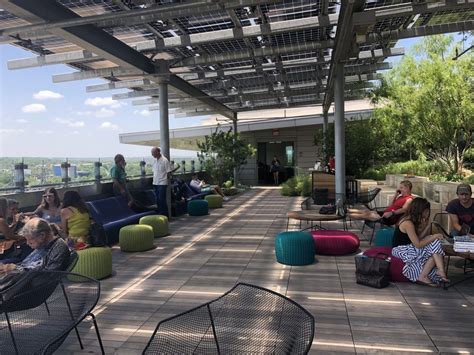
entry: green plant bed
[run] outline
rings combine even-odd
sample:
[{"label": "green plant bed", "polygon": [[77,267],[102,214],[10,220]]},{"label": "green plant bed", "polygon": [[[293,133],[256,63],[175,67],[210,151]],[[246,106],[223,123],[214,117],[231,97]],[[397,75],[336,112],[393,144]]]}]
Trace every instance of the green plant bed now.
[{"label": "green plant bed", "polygon": [[311,195],[311,176],[299,175],[300,176],[293,177],[287,180],[285,183],[281,184],[281,194],[284,196],[302,196],[306,197]]}]

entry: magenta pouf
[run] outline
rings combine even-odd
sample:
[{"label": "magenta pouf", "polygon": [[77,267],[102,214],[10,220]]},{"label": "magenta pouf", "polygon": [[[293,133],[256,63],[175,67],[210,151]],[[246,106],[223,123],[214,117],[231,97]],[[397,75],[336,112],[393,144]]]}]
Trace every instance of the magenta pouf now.
[{"label": "magenta pouf", "polygon": [[391,281],[396,282],[410,282],[410,280],[405,277],[402,272],[403,270],[404,264],[402,260],[392,255],[392,247],[374,247],[364,251],[364,255],[370,256],[374,256],[380,253],[388,254],[391,258],[390,272],[391,276]]},{"label": "magenta pouf", "polygon": [[320,230],[311,232],[315,245],[316,254],[329,255],[342,255],[354,253],[358,250],[360,245],[360,241],[357,235],[353,233],[348,231],[336,230]]}]

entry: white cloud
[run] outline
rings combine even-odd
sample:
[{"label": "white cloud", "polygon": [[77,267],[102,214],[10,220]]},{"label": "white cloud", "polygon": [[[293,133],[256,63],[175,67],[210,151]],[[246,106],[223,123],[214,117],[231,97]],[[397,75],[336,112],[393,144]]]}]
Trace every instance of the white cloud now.
[{"label": "white cloud", "polygon": [[115,111],[107,109],[107,108],[104,107],[99,110],[94,112],[94,115],[99,118],[103,118],[112,117],[115,115]]},{"label": "white cloud", "polygon": [[140,115],[148,117],[149,116],[152,114],[149,110],[145,109],[143,110],[135,110],[133,113],[136,115]]},{"label": "white cloud", "polygon": [[80,132],[76,130],[71,132],[68,132],[67,136],[68,135],[79,135],[80,133]]},{"label": "white cloud", "polygon": [[117,130],[120,128],[116,125],[111,123],[112,122],[105,121],[98,127],[101,129],[108,129],[113,130]]},{"label": "white cloud", "polygon": [[61,94],[47,90],[42,90],[38,92],[34,94],[33,93],[33,98],[38,100],[57,99],[59,99],[65,97]]},{"label": "white cloud", "polygon": [[85,105],[97,107],[102,106],[109,106],[112,108],[118,108],[124,106],[126,106],[126,103],[117,101],[112,99],[112,97],[97,97],[93,98],[89,98],[85,100]]},{"label": "white cloud", "polygon": [[22,112],[27,113],[36,113],[46,111],[46,109],[45,105],[41,104],[31,104],[23,107],[22,108]]},{"label": "white cloud", "polygon": [[66,119],[56,118],[55,121],[56,122],[60,124],[66,125],[73,128],[76,127],[84,127],[85,125],[86,124],[82,121],[75,121],[68,119]]},{"label": "white cloud", "polygon": [[39,130],[38,133],[42,135],[49,135],[55,133],[51,130]]},{"label": "white cloud", "polygon": [[26,119],[25,119],[19,118],[21,119],[17,119],[16,122],[22,124],[24,124],[28,122]]},{"label": "white cloud", "polygon": [[0,134],[19,134],[24,133],[24,130],[22,129],[0,129]]},{"label": "white cloud", "polygon": [[77,111],[74,113],[78,116],[91,116],[95,113],[91,111]]}]

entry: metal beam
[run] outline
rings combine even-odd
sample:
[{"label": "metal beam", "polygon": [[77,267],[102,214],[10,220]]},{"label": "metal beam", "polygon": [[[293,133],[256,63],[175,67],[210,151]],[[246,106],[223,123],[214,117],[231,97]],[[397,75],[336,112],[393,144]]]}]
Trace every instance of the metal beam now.
[{"label": "metal beam", "polygon": [[[166,72],[166,68],[162,67],[158,68],[156,63],[104,31],[97,28],[92,25],[82,25],[80,26],[68,27],[67,29],[57,28],[51,30],[51,32],[79,46],[113,62],[119,65],[125,69],[136,70],[149,74],[162,74]],[[19,12],[25,12],[29,13],[33,16],[41,18],[45,21],[58,21],[70,19],[71,20],[80,18],[78,15],[53,0],[42,0],[40,7],[36,0],[11,0],[9,3],[16,7]],[[171,75],[170,82],[172,86],[179,85],[182,92],[184,87],[189,95],[190,91],[196,96],[200,96],[206,104],[212,104],[214,108],[229,118],[234,118],[234,113],[225,106],[220,103],[189,84],[182,84],[182,79],[172,76]],[[160,82],[161,79],[152,77],[151,80]],[[160,64],[166,64],[161,61]]]},{"label": "metal beam", "polygon": [[178,62],[174,67],[179,66],[208,65],[230,61],[237,61],[256,58],[254,57],[263,57],[307,51],[312,51],[322,49],[331,48],[334,44],[334,40],[326,40],[328,41],[312,42],[308,42],[291,45],[284,45],[276,47],[267,47],[263,48],[239,50],[239,51],[210,55],[204,55],[186,58]]},{"label": "metal beam", "polygon": [[98,58],[97,55],[86,50],[80,50],[82,51],[77,51],[45,55],[34,57],[18,59],[10,60],[6,63],[9,70],[21,69],[28,68],[38,67],[48,65],[62,64],[75,63],[94,60]]},{"label": "metal beam", "polygon": [[94,92],[112,90],[117,89],[130,88],[134,88],[145,87],[150,88],[150,86],[154,86],[158,87],[157,84],[148,79],[134,79],[132,80],[127,80],[110,82],[105,84],[91,85],[86,87],[86,92]]},{"label": "metal beam", "polygon": [[444,2],[440,1],[434,2],[406,3],[372,8],[353,14],[353,25],[356,26],[362,25],[363,26],[372,25],[379,21],[396,17],[410,16],[416,14],[432,14],[438,12],[445,11],[460,10],[464,9],[468,10],[473,8],[473,2],[469,0],[463,0],[459,1],[448,1]]},{"label": "metal beam", "polygon": [[145,73],[136,69],[123,69],[119,67],[113,67],[115,68],[98,69],[96,70],[82,71],[60,74],[53,75],[52,78],[54,83],[66,82],[71,81],[91,79],[95,78],[112,77],[140,76],[147,73]]},{"label": "metal beam", "polygon": [[[165,21],[171,18],[176,18],[192,16],[230,9],[235,9],[248,6],[254,6],[262,2],[259,0],[225,0],[220,1],[212,0],[200,0],[198,1],[188,1],[184,4],[162,5],[155,5],[142,9],[135,9],[131,11],[115,12],[109,12],[104,14],[73,18],[58,18],[51,20],[44,18],[33,17],[34,21],[28,22],[40,22],[32,25],[13,27],[0,30],[0,36],[15,35],[19,35],[26,38],[30,38],[34,37],[35,33],[54,30],[60,28],[67,28],[86,25],[94,25],[99,28],[105,28],[121,26],[129,26],[158,21],[160,20]],[[281,3],[286,0],[270,0],[265,3]],[[31,13],[26,12],[19,17],[27,19]],[[6,0],[1,0],[2,7],[8,10],[3,4],[9,2]],[[8,12],[15,13],[16,10]]]},{"label": "metal beam", "polygon": [[347,58],[351,47],[354,36],[352,29],[352,17],[355,12],[362,10],[365,0],[353,0],[349,1],[343,1],[341,5],[334,48],[332,52],[331,66],[328,77],[328,89],[325,95],[323,107],[323,111],[327,112],[329,109],[332,101],[336,68],[340,61]]},{"label": "metal beam", "polygon": [[385,31],[378,34],[357,35],[357,44],[365,44],[376,43],[381,41],[393,41],[410,38],[440,34],[459,32],[466,32],[474,30],[474,21],[462,21],[460,22],[442,24],[438,24],[430,26],[425,26],[413,27],[409,29],[401,29],[390,31]]}]

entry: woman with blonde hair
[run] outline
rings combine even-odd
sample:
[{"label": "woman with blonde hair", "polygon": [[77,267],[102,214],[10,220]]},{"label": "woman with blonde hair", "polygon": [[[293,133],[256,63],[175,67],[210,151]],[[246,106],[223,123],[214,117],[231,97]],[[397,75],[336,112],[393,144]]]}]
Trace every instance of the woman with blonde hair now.
[{"label": "woman with blonde hair", "polygon": [[430,215],[430,204],[425,198],[415,198],[410,205],[406,213],[397,224],[394,233],[392,255],[402,260],[405,264],[403,268],[403,274],[413,282],[428,286],[436,286],[441,282],[450,282],[445,272],[443,255],[444,253],[440,241],[444,238],[442,234],[438,234],[428,235],[430,227],[429,219]]}]

